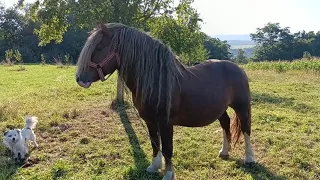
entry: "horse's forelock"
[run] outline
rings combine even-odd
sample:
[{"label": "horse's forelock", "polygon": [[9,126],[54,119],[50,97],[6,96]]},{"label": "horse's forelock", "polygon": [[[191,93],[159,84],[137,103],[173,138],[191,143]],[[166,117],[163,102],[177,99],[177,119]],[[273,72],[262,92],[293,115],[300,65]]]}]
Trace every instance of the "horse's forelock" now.
[{"label": "horse's forelock", "polygon": [[86,41],[84,46],[82,49],[78,59],[77,66],[77,75],[80,75],[84,73],[89,67],[89,62],[90,64],[92,54],[97,45],[101,40],[103,36],[102,32],[98,29],[94,29],[94,30],[90,32],[90,35]]}]

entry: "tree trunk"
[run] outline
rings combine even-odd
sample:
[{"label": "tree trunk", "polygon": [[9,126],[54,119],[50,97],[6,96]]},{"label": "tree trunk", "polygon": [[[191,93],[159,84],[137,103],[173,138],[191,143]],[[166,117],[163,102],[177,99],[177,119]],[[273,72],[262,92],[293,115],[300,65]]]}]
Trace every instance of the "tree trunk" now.
[{"label": "tree trunk", "polygon": [[117,101],[122,103],[124,100],[124,86],[123,82],[120,77],[118,72],[117,87]]},{"label": "tree trunk", "polygon": [[[124,102],[124,86],[123,82],[120,77],[118,71],[117,87],[117,96],[116,100],[121,103]],[[114,15],[113,20],[116,22],[120,22],[120,15],[119,2],[120,4],[119,0],[115,0],[111,1],[111,3],[114,8]]]}]

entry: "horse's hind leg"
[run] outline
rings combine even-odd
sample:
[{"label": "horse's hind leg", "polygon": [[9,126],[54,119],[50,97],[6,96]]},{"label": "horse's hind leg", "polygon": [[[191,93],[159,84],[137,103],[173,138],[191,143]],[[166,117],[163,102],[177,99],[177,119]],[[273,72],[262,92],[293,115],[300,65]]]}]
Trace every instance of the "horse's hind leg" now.
[{"label": "horse's hind leg", "polygon": [[233,133],[237,141],[240,135],[240,131],[243,133],[245,142],[245,163],[252,163],[256,160],[254,160],[254,155],[251,144],[250,140],[251,130],[251,108],[250,101],[244,101],[248,103],[245,103],[239,104],[233,108],[235,110],[236,114],[231,126],[232,132]]},{"label": "horse's hind leg", "polygon": [[221,115],[222,116],[218,118],[222,129],[223,131],[223,144],[221,150],[219,152],[219,157],[223,159],[227,159],[229,158],[230,142],[231,138],[230,129],[230,119],[226,111]]}]

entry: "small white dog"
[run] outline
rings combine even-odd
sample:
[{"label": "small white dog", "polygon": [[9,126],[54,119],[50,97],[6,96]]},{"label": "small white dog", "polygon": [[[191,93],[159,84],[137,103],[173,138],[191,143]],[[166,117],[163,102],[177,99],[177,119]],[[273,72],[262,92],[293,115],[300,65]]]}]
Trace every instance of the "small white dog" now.
[{"label": "small white dog", "polygon": [[26,127],[21,131],[20,129],[16,129],[10,130],[4,133],[4,137],[3,142],[8,148],[9,150],[13,152],[15,160],[19,160],[23,161],[28,158],[29,154],[28,153],[28,143],[29,141],[33,141],[35,147],[39,147],[36,141],[36,135],[35,135],[33,130],[38,122],[37,117],[33,116],[32,117],[28,116],[25,119]]},{"label": "small white dog", "polygon": [[21,133],[23,138],[24,138],[26,144],[28,147],[28,142],[31,141],[33,142],[35,147],[38,147],[38,145],[36,141],[36,136],[33,130],[36,126],[36,125],[38,122],[38,118],[34,116],[27,116],[26,119],[26,127],[23,129],[22,129]]},{"label": "small white dog", "polygon": [[16,161],[19,160],[23,160],[27,158],[28,154],[28,150],[26,146],[25,145],[25,141],[23,137],[22,138],[21,130],[19,129],[13,129],[15,130],[10,130],[4,133],[4,137],[5,136],[3,140],[4,143],[8,148],[12,153],[13,151],[14,158]]}]

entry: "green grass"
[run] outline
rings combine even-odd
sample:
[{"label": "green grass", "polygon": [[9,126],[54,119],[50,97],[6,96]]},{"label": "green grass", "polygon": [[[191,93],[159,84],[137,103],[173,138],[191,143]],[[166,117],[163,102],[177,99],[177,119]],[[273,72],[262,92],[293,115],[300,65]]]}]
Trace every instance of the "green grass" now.
[{"label": "green grass", "polygon": [[[67,68],[59,68],[49,65],[44,66],[32,65],[26,65],[24,71],[17,71],[18,66],[6,67],[0,65],[0,128],[3,133],[8,128],[15,127],[24,128],[24,115],[29,114],[39,116],[39,123],[35,130],[38,139],[39,147],[31,153],[30,162],[22,167],[14,164],[1,144],[0,149],[0,179],[148,179],[162,179],[163,172],[158,175],[151,175],[145,172],[145,168],[150,164],[152,151],[148,135],[131,106],[113,107],[111,101],[115,98],[116,86],[116,74],[104,83],[98,82],[89,89],[79,88],[74,79],[74,65]],[[259,70],[244,66],[249,77],[252,94],[252,141],[257,163],[250,167],[244,165],[242,161],[244,154],[244,146],[243,141],[230,152],[230,161],[221,160],[217,156],[222,144],[222,135],[218,121],[209,126],[201,128],[174,127],[174,162],[177,179],[316,179],[320,177],[320,78],[315,74],[302,71],[288,71],[284,73],[275,73],[273,69]],[[230,115],[234,112],[229,109]]]},{"label": "green grass", "polygon": [[245,65],[246,68],[252,70],[273,70],[277,72],[296,71],[301,71],[301,70],[312,73],[316,73],[319,74],[320,72],[320,59],[318,58],[314,58],[309,60],[308,59],[304,59],[296,60],[292,62],[286,61],[281,61],[267,62],[265,61],[261,62],[257,62],[249,63]]}]

